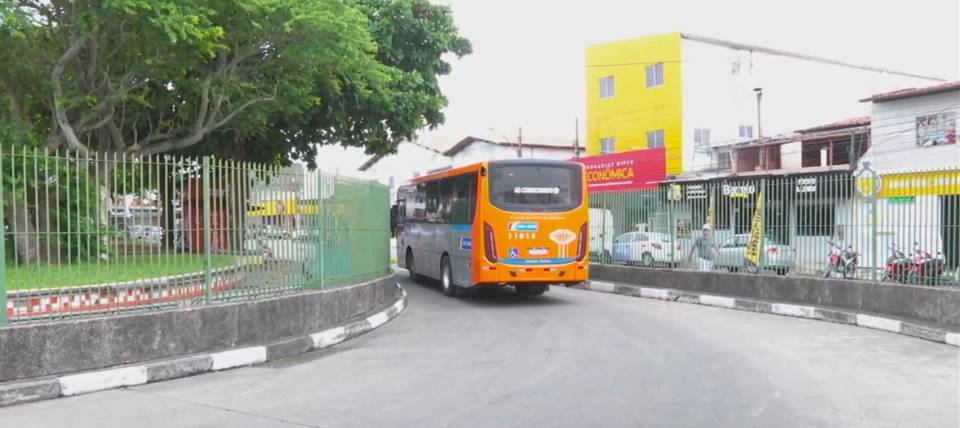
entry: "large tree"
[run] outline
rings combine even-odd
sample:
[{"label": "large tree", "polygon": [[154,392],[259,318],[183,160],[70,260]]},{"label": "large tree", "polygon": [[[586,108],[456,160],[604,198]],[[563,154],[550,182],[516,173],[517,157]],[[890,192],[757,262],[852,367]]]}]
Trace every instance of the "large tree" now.
[{"label": "large tree", "polygon": [[444,122],[443,109],[448,102],[439,87],[438,77],[452,71],[447,57],[462,57],[472,52],[471,42],[459,35],[450,8],[423,0],[357,0],[356,4],[366,17],[366,27],[377,46],[374,57],[381,73],[376,80],[343,69],[319,76],[314,82],[312,97],[319,101],[305,109],[297,108],[278,110],[266,116],[265,125],[255,132],[229,128],[219,131],[191,152],[198,154],[213,153],[238,160],[285,163],[291,159],[300,159],[313,166],[317,145],[334,144],[364,148],[368,154],[387,154],[395,152],[398,142],[415,139],[419,129],[436,127]]},{"label": "large tree", "polygon": [[[440,124],[445,101],[435,79],[450,70],[443,54],[467,55],[469,43],[457,34],[449,9],[421,0],[0,0],[0,136],[5,136],[3,144],[39,145],[48,152],[58,150],[128,158],[165,153],[216,154],[240,159],[283,163],[292,155],[312,161],[315,145],[336,143],[366,147],[370,153],[392,152],[400,140],[413,138],[418,128]],[[112,172],[101,167],[94,180],[101,183],[101,198],[109,198],[104,185]],[[29,232],[16,226],[15,232]]]},{"label": "large tree", "polygon": [[[272,111],[305,109],[318,102],[310,95],[321,76],[340,72],[375,81],[387,78],[375,58],[376,45],[368,31],[364,14],[349,0],[85,0],[67,1],[13,0],[16,6],[8,9],[9,22],[30,23],[28,37],[8,38],[14,48],[25,54],[16,61],[23,64],[21,73],[15,73],[5,87],[19,87],[13,79],[41,79],[39,99],[52,125],[47,136],[47,149],[66,148],[83,153],[94,150],[147,156],[184,149],[200,143],[209,134],[228,125],[243,133],[257,131]],[[5,91],[11,105],[24,105],[27,94]]]}]

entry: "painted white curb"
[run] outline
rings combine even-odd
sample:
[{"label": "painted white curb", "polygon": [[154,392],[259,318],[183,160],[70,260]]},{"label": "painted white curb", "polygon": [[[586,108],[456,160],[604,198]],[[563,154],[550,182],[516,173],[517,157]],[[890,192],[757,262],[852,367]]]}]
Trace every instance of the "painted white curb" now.
[{"label": "painted white curb", "polygon": [[[7,406],[25,402],[49,399],[65,396],[70,396],[120,387],[146,384],[150,382],[149,370],[162,369],[166,366],[175,367],[201,359],[209,358],[211,364],[206,369],[198,365],[194,369],[184,370],[175,377],[180,377],[263,363],[268,360],[268,350],[276,346],[285,347],[288,339],[280,342],[207,354],[199,354],[148,362],[144,365],[109,369],[50,378],[45,381],[60,388],[52,387],[41,396],[28,394],[14,397],[6,396],[0,406]],[[313,343],[312,350],[331,346],[373,330],[399,315],[406,307],[407,293],[398,282],[396,285],[401,291],[399,299],[392,305],[366,318],[305,336],[300,336],[294,339],[309,338]],[[4,391],[35,391],[38,382],[35,378],[5,385]],[[271,359],[282,358],[291,354],[281,353]],[[170,379],[161,377],[153,381]]]},{"label": "painted white curb", "polygon": [[664,289],[660,289],[640,287],[640,293],[641,297],[648,298],[663,300],[669,300],[669,294],[668,290]]},{"label": "painted white curb", "polygon": [[612,293],[614,292],[616,288],[615,284],[607,282],[593,281],[589,281],[589,288],[594,291]]},{"label": "painted white curb", "polygon": [[313,347],[319,349],[328,347],[343,342],[346,338],[346,330],[343,326],[312,334],[309,336],[313,342]]},{"label": "painted white curb", "polygon": [[256,346],[254,347],[242,348],[210,354],[212,361],[212,370],[216,371],[221,370],[265,362],[266,360],[266,346]]},{"label": "painted white curb", "polygon": [[856,325],[870,328],[892,332],[897,333],[901,331],[901,321],[868,315],[860,314],[856,314]]},{"label": "painted white curb", "polygon": [[[942,329],[915,325],[909,322],[905,323],[898,320],[828,308],[819,309],[814,307],[782,303],[776,303],[703,294],[691,293],[678,290],[641,287],[637,285],[628,284],[619,290],[614,282],[592,281],[580,288],[588,290],[629,296],[688,303],[762,313],[770,313],[778,315],[832,322],[848,325],[853,325],[900,334],[916,338],[960,347],[960,333],[949,332]],[[942,339],[937,338],[937,334],[942,334]]]},{"label": "painted white curb", "polygon": [[105,370],[101,371],[58,377],[61,389],[61,395],[68,396],[126,386],[140,385],[147,383],[147,370],[145,366],[135,366]]},{"label": "painted white curb", "polygon": [[366,320],[369,324],[369,328],[372,329],[376,328],[386,323],[389,319],[389,318],[386,312],[380,312],[370,316]]},{"label": "painted white curb", "polygon": [[713,306],[725,308],[735,308],[735,299],[727,297],[708,295],[699,295],[699,301],[701,305]]},{"label": "painted white curb", "polygon": [[947,333],[945,336],[945,342],[948,344],[955,346],[960,347],[960,334],[952,333]]},{"label": "painted white curb", "polygon": [[788,304],[775,303],[771,305],[771,312],[775,314],[789,316],[805,318],[814,318],[815,308],[811,307]]}]

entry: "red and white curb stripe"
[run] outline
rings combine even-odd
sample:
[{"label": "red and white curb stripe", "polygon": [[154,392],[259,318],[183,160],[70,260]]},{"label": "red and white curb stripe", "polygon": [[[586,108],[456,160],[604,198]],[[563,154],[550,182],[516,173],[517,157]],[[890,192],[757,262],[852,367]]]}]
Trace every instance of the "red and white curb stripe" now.
[{"label": "red and white curb stripe", "polygon": [[143,365],[120,367],[61,376],[48,379],[19,381],[0,385],[0,407],[22,403],[75,395],[122,387],[133,386],[210,372],[254,365],[304,352],[330,347],[368,332],[383,325],[401,313],[406,307],[407,294],[398,283],[401,295],[397,301],[388,307],[363,319],[315,333],[265,345],[233,349],[209,354],[199,354],[147,363]]},{"label": "red and white curb stripe", "polygon": [[[121,310],[156,305],[177,304],[183,301],[203,297],[205,290],[202,275],[192,274],[192,276],[183,275],[183,282],[174,282],[167,277],[143,282],[134,281],[123,283],[76,287],[54,290],[20,291],[9,294],[6,309],[8,319],[20,321],[47,317]],[[242,283],[244,276],[242,272],[231,272],[214,277],[212,292],[220,292],[234,288]],[[58,294],[40,295],[52,291]]]},{"label": "red and white curb stripe", "polygon": [[591,281],[577,288],[600,292],[671,301],[747,311],[818,320],[858,326],[895,333],[960,347],[960,333],[952,332],[878,316],[845,311],[782,303],[772,303],[753,300],[687,292],[671,289],[654,288],[600,281]]}]

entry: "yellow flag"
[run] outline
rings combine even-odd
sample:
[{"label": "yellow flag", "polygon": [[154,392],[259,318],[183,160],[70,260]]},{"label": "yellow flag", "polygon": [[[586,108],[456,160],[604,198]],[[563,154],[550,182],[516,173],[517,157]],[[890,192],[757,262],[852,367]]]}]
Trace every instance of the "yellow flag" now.
[{"label": "yellow flag", "polygon": [[751,229],[745,253],[745,257],[748,266],[753,268],[758,269],[760,264],[761,241],[763,228],[762,212],[764,208],[764,192],[762,188],[757,198],[755,210],[752,221]]}]

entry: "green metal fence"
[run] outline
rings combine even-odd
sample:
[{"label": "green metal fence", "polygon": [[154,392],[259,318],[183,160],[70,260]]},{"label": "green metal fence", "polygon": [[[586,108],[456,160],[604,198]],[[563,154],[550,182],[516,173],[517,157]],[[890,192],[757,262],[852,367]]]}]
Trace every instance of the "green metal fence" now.
[{"label": "green metal fence", "polygon": [[[956,285],[960,279],[960,169],[903,172],[879,174],[867,169],[856,173],[846,170],[802,174],[742,176],[662,183],[656,190],[591,193],[590,198],[592,228],[591,253],[594,262],[675,268],[711,269],[734,272],[748,271],[765,274],[830,276],[858,280],[890,281],[931,285]],[[698,249],[693,248],[697,237],[703,236],[703,224],[710,224],[709,239],[714,246],[712,263],[701,263]],[[748,261],[750,234],[754,229],[759,240],[756,266]],[[830,254],[842,256],[841,263],[830,264]],[[852,253],[856,253],[855,263],[843,263]]]},{"label": "green metal fence", "polygon": [[127,158],[116,155],[52,154],[22,147],[5,149],[0,155],[0,207],[4,221],[3,270],[0,274],[0,326],[12,322],[204,304],[269,296],[354,283],[386,274],[389,269],[389,192],[385,185],[309,170],[297,165],[283,168],[210,158],[171,157]]}]

